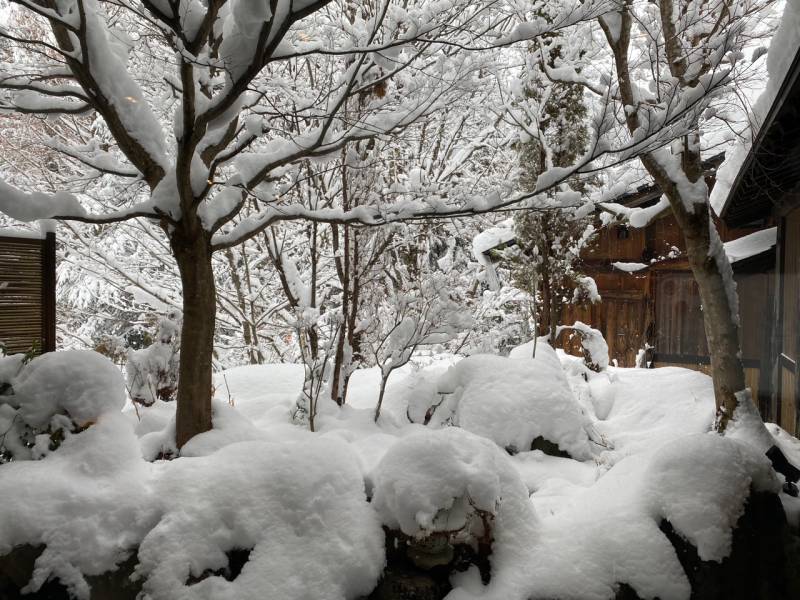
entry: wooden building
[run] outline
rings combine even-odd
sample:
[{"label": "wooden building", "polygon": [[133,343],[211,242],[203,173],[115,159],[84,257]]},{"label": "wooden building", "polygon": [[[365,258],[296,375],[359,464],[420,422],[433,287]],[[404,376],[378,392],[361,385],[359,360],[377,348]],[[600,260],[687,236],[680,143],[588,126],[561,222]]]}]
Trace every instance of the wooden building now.
[{"label": "wooden building", "polygon": [[800,52],[798,52],[746,158],[731,189],[721,213],[726,224],[732,227],[755,227],[774,223],[777,227],[776,251],[771,264],[773,275],[771,285],[775,292],[772,298],[753,296],[740,298],[741,311],[755,314],[760,327],[768,339],[767,357],[771,395],[760,407],[765,418],[776,422],[793,435],[800,435],[800,153]]},{"label": "wooden building", "polygon": [[[562,316],[563,324],[581,320],[600,330],[608,342],[610,359],[620,366],[633,367],[641,350],[645,350],[643,357],[649,367],[678,366],[709,372],[710,366],[699,293],[686,257],[683,236],[671,212],[666,211],[644,228],[636,229],[618,225],[603,229],[596,244],[585,253],[583,271],[595,278],[602,301],[594,305],[568,306]],[[773,296],[773,279],[770,274],[775,254],[775,228],[752,227],[730,228],[720,222],[719,229],[734,270],[734,276],[742,302],[740,336],[747,381],[757,398],[769,393],[769,387],[765,385],[769,370],[765,352],[768,341],[755,300],[760,299],[762,303]],[[576,342],[564,339],[561,344],[573,353],[578,350]]]},{"label": "wooden building", "polygon": [[[686,257],[683,235],[669,208],[652,218],[646,227],[634,228],[621,223],[603,227],[592,245],[583,253],[581,270],[595,279],[602,301],[592,305],[566,306],[559,321],[564,324],[582,321],[601,331],[609,345],[609,358],[619,366],[634,367],[639,357],[650,367],[677,366],[710,372],[710,358],[707,347],[699,292]],[[769,333],[765,330],[763,309],[774,297],[774,272],[776,233],[769,220],[732,226],[718,219],[717,226],[734,270],[734,275],[741,301],[740,337],[747,382],[762,405],[768,404],[772,389],[770,382]],[[656,204],[662,193],[658,187],[650,184],[616,199],[615,203],[631,208],[647,208]],[[580,342],[563,333],[557,342],[568,352],[580,354]],[[718,155],[705,162],[707,182],[712,186],[716,169],[725,157]],[[488,262],[495,254],[490,247],[484,254]],[[503,240],[502,247],[514,244],[513,239]]]},{"label": "wooden building", "polygon": [[26,232],[9,232],[0,230],[0,343],[6,354],[32,352],[41,353],[55,350],[55,288],[56,284],[55,265],[55,233],[49,233],[43,237],[30,235]]}]

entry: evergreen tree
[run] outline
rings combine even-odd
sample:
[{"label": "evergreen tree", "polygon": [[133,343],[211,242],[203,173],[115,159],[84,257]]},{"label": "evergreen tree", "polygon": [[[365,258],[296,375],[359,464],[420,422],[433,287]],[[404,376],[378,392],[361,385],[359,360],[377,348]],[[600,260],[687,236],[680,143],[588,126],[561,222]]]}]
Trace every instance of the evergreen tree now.
[{"label": "evergreen tree", "polygon": [[[515,285],[530,296],[530,315],[534,322],[535,335],[547,335],[550,344],[556,346],[556,329],[565,304],[598,299],[593,281],[580,272],[580,251],[592,240],[594,229],[591,217],[578,217],[571,209],[550,208],[521,211],[514,217],[516,249],[512,257],[512,277]],[[562,48],[558,37],[550,37],[547,48],[531,53],[527,62],[525,95],[526,113],[533,117],[519,144],[520,173],[518,182],[521,190],[527,192],[535,190],[537,177],[548,168],[569,166],[584,153],[589,138],[586,123],[588,111],[583,97],[583,87],[577,84],[548,81],[543,61],[547,60],[549,68],[555,67],[560,59]],[[586,179],[573,179],[568,183],[573,190],[583,192],[589,183]]]}]

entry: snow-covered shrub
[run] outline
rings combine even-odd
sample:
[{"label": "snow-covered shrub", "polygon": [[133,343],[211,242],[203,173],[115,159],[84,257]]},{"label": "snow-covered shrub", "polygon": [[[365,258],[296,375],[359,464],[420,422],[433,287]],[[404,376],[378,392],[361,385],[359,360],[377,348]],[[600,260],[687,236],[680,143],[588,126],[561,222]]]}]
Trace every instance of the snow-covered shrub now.
[{"label": "snow-covered shrub", "polygon": [[25,355],[20,353],[6,356],[0,355],[0,394],[8,393],[12,387],[12,381],[22,368],[26,361]]},{"label": "snow-covered shrub", "polygon": [[507,456],[490,441],[458,428],[451,427],[439,430],[427,430],[401,439],[388,450],[373,472],[374,490],[372,503],[384,525],[416,539],[423,539],[432,536],[446,536],[451,543],[473,543],[490,540],[496,536],[495,523],[509,525],[509,520],[501,521],[510,511],[533,522],[534,518],[527,496],[527,491]]},{"label": "snow-covered shrub", "polygon": [[[493,441],[501,447],[514,451],[530,450],[534,440],[541,437],[578,460],[590,457],[588,437],[584,427],[586,418],[571,391],[555,351],[548,344],[541,344],[534,359],[529,358],[525,360],[488,355],[479,355],[466,358],[449,369],[438,381],[438,393],[452,395],[436,412],[447,406],[453,413],[453,424]],[[438,419],[446,417],[443,412]]]},{"label": "snow-covered shrub", "polygon": [[94,421],[103,413],[121,411],[125,401],[125,384],[119,369],[109,360],[96,352],[79,350],[67,350],[45,354],[26,365],[12,382],[14,393],[13,400],[19,407],[20,416],[30,426],[40,428],[46,426],[55,414],[65,414],[78,426],[84,426]]},{"label": "snow-covered shrub", "polygon": [[[287,443],[247,442],[229,445],[209,456],[159,463],[155,486],[164,502],[158,522],[140,544],[138,574],[144,578],[145,598],[154,600],[193,599],[233,600],[300,599],[340,600],[368,594],[375,585],[384,562],[383,533],[377,519],[366,500],[361,474],[354,456],[342,441],[308,437],[302,442]],[[233,549],[252,550],[239,576],[231,582],[220,576],[201,576],[228,566],[227,552]],[[189,577],[202,580],[188,587]]]},{"label": "snow-covered shrub", "polygon": [[116,364],[121,365],[125,364],[129,350],[125,337],[108,333],[103,333],[95,338],[93,350],[107,357]]},{"label": "snow-covered shrub", "polygon": [[406,406],[406,416],[409,422],[428,425],[438,409],[442,407],[442,413],[447,412],[447,408],[442,406],[447,399],[447,395],[438,394],[437,382],[443,371],[441,367],[433,369],[421,369],[413,373],[399,384],[394,391],[402,405]]},{"label": "snow-covered shrub", "polygon": [[576,321],[572,326],[562,326],[558,328],[559,332],[563,330],[572,330],[580,339],[585,365],[592,371],[599,372],[607,369],[609,362],[608,346],[601,332],[580,321]]},{"label": "snow-covered shrub", "polygon": [[489,585],[461,589],[452,597],[462,600],[486,599],[525,600],[532,598],[572,598],[602,600],[615,597],[621,583],[626,583],[642,598],[660,598],[664,600],[689,600],[691,593],[689,581],[672,545],[659,527],[666,519],[679,535],[696,547],[701,560],[719,561],[730,554],[733,528],[742,514],[751,490],[777,492],[779,486],[767,458],[749,445],[712,434],[693,434],[672,440],[658,449],[624,458],[592,485],[570,496],[569,501],[554,507],[532,527],[523,528],[494,544],[491,581]]},{"label": "snow-covered shrub", "polygon": [[137,350],[129,350],[126,369],[130,395],[133,401],[146,406],[152,405],[156,399],[166,401],[173,400],[177,392],[179,367],[180,332],[182,317],[179,311],[171,311],[158,321],[155,339],[152,344],[145,348]]},{"label": "snow-covered shrub", "polygon": [[17,409],[8,402],[13,391],[12,381],[23,367],[25,363],[25,355],[21,353],[7,356],[0,356],[0,464],[13,460],[29,459],[35,435],[30,427],[25,424],[19,416]]},{"label": "snow-covered shrub", "polygon": [[[364,596],[374,588],[384,562],[383,534],[377,516],[367,501],[358,461],[344,441],[308,436],[278,443],[260,441],[232,443],[208,455],[149,464],[143,460],[131,420],[119,413],[102,414],[94,426],[66,439],[59,450],[41,461],[7,464],[0,467],[2,506],[0,513],[0,557],[19,545],[47,546],[35,564],[28,590],[35,592],[49,578],[60,580],[78,600],[89,600],[91,591],[84,576],[105,574],[135,553],[138,562],[137,575],[143,587],[143,600],[307,600],[339,600]],[[239,575],[231,581],[215,574],[228,566],[228,554],[235,549],[250,554]]]},{"label": "snow-covered shrub", "polygon": [[111,412],[100,415],[96,424],[78,434],[67,436],[57,451],[38,461],[13,462],[0,466],[0,488],[2,492],[2,509],[0,513],[0,556],[7,554],[16,546],[27,544],[35,546],[46,545],[45,551],[36,559],[31,580],[23,592],[35,592],[50,578],[59,579],[76,599],[88,600],[91,593],[83,575],[96,575],[112,569],[128,555],[153,522],[153,515],[142,508],[152,506],[151,492],[144,484],[147,464],[141,458],[141,451],[130,422],[120,413]]},{"label": "snow-covered shrub", "polygon": [[45,354],[24,365],[19,355],[4,358],[0,364],[0,375],[7,385],[6,393],[0,395],[0,426],[6,435],[0,440],[0,452],[17,460],[42,457],[72,431],[88,426],[104,413],[121,411],[125,401],[124,381],[118,368],[106,358],[92,351],[67,350]]}]

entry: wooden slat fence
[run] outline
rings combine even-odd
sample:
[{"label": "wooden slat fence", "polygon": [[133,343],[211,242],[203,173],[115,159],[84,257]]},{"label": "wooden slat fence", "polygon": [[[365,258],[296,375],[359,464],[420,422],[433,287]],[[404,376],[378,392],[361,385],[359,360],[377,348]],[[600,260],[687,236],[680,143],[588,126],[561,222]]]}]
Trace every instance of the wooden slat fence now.
[{"label": "wooden slat fence", "polygon": [[43,240],[20,237],[0,236],[0,340],[4,345],[7,353],[27,352],[34,348],[39,352],[46,352],[55,350],[55,234],[49,232]]}]

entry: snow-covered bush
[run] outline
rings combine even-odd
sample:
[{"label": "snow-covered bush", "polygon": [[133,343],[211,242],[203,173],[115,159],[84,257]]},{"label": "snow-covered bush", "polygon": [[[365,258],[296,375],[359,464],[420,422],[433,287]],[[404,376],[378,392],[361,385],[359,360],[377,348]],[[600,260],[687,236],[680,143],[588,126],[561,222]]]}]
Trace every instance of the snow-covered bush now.
[{"label": "snow-covered bush", "polygon": [[6,356],[0,355],[0,394],[6,393],[12,388],[11,383],[13,379],[19,372],[22,368],[25,362],[25,355],[20,353]]},{"label": "snow-covered bush", "polygon": [[580,339],[584,360],[584,364],[590,369],[597,372],[605,370],[609,364],[609,358],[608,345],[600,331],[580,321],[576,321],[572,326],[560,326],[557,331],[566,330],[572,330]]},{"label": "snow-covered bush", "polygon": [[435,535],[447,536],[449,541],[470,543],[492,539],[494,524],[512,505],[515,512],[525,505],[525,515],[533,519],[525,488],[507,456],[490,441],[458,428],[451,427],[439,430],[427,430],[401,439],[387,451],[373,473],[374,491],[372,503],[385,525],[413,538],[422,539]]},{"label": "snow-covered bush", "polygon": [[[48,578],[58,579],[79,600],[89,600],[92,591],[85,576],[105,573],[136,553],[136,579],[143,587],[142,600],[261,600],[265,598],[285,600],[339,600],[367,595],[374,587],[384,563],[383,533],[376,514],[368,505],[358,461],[344,442],[332,439],[305,437],[279,443],[256,441],[230,444],[209,455],[150,464],[144,461],[130,420],[119,414],[103,414],[94,426],[65,440],[60,450],[37,462],[15,463],[0,466],[0,486],[4,498],[0,512],[0,557],[20,545],[47,546],[36,561],[31,581],[24,591],[37,591]],[[228,566],[228,554],[237,549],[249,556],[240,573],[231,581],[218,574]]]},{"label": "snow-covered bush", "polygon": [[92,351],[67,350],[45,354],[24,365],[19,355],[4,358],[0,364],[0,375],[7,387],[5,393],[0,396],[0,426],[5,434],[0,440],[0,453],[8,459],[12,456],[16,460],[39,458],[55,447],[70,432],[91,425],[101,414],[121,411],[125,401],[125,385],[119,369],[106,358]]},{"label": "snow-covered bush", "polygon": [[406,291],[389,290],[379,313],[365,320],[366,338],[363,343],[381,370],[381,382],[374,419],[378,422],[388,379],[392,372],[407,364],[420,346],[445,343],[455,337],[457,333],[473,324],[472,318],[450,295],[448,278],[442,274],[431,274],[427,280],[418,282],[417,288]]},{"label": "snow-covered bush", "polygon": [[[369,594],[383,567],[383,532],[366,499],[361,474],[350,451],[342,441],[308,438],[304,442],[288,443],[245,442],[228,446],[209,456],[163,463],[155,483],[165,503],[157,525],[146,535],[139,548],[139,573],[144,579],[145,599],[161,600],[206,598],[216,600],[306,599],[335,600]],[[211,575],[188,587],[186,581],[227,566],[226,552],[235,549],[252,550],[241,574],[232,581]]]},{"label": "snow-covered bush", "polygon": [[20,545],[47,546],[36,560],[31,580],[23,592],[35,592],[50,578],[59,579],[75,598],[88,600],[90,591],[83,575],[96,575],[112,569],[127,556],[147,528],[152,526],[153,516],[142,509],[152,503],[143,483],[147,465],[141,458],[141,451],[130,422],[120,413],[109,412],[99,416],[95,425],[75,435],[67,436],[57,451],[38,461],[13,462],[0,466],[0,487],[3,498],[0,514],[0,557]]},{"label": "snow-covered bush", "polygon": [[125,385],[120,371],[110,360],[93,351],[67,350],[45,354],[28,363],[12,381],[14,392],[12,400],[18,407],[21,418],[30,426],[40,428],[46,426],[55,414],[65,414],[78,426],[84,426],[94,421],[103,413],[122,410],[125,400]]},{"label": "snow-covered bush", "polygon": [[472,356],[462,360],[448,370],[437,383],[439,394],[451,394],[437,410],[437,422],[447,418],[447,412],[452,412],[452,422],[462,428],[493,441],[501,447],[513,451],[529,450],[534,440],[540,437],[577,459],[590,457],[588,437],[584,427],[586,418],[571,391],[555,351],[548,344],[541,344],[533,360],[528,353],[525,360],[487,355]]},{"label": "snow-covered bush", "polygon": [[158,321],[156,334],[154,342],[146,348],[135,350],[129,350],[126,369],[131,400],[145,406],[151,406],[157,399],[165,401],[173,400],[177,391],[179,362],[181,315],[179,311],[171,311]]},{"label": "snow-covered bush", "polygon": [[621,583],[626,583],[642,598],[661,598],[665,600],[688,600],[691,594],[689,581],[672,545],[659,527],[666,519],[679,535],[696,547],[701,560],[720,561],[730,554],[733,528],[742,514],[751,490],[776,492],[779,486],[767,459],[747,444],[709,434],[694,434],[674,439],[658,449],[625,458],[590,486],[577,491],[567,502],[554,507],[536,521],[535,527],[523,526],[493,545],[492,580],[488,586],[464,586],[451,596],[460,600],[486,599],[525,600],[532,598],[572,598],[602,600],[615,597]]}]

